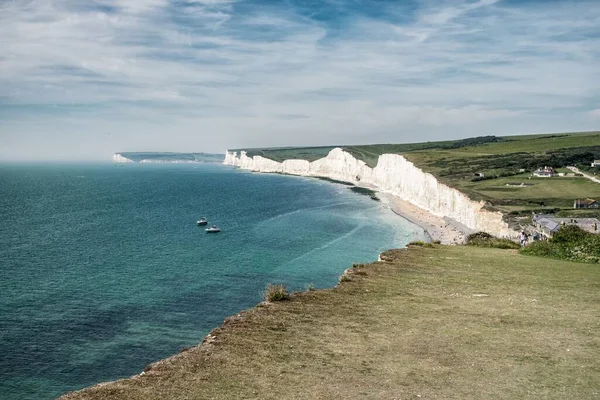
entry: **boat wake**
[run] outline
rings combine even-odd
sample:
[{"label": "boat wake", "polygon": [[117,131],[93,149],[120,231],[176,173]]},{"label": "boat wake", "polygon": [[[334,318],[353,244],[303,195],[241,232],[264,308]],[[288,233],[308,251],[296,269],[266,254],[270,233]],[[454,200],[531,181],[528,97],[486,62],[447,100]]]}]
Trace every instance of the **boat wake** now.
[{"label": "boat wake", "polygon": [[364,227],[366,223],[361,223],[355,227],[351,230],[344,234],[320,246],[302,254],[286,262],[280,266],[275,269],[274,272],[279,272],[286,269],[286,267],[314,254],[315,253],[325,249],[353,235]]},{"label": "boat wake", "polygon": [[300,213],[306,211],[311,211],[321,209],[331,208],[336,206],[352,204],[352,202],[339,202],[341,203],[328,204],[328,205],[313,207],[304,208],[288,212],[282,213],[264,220],[257,223],[255,229],[264,229],[259,227],[259,225],[268,224],[268,223],[284,217]]}]

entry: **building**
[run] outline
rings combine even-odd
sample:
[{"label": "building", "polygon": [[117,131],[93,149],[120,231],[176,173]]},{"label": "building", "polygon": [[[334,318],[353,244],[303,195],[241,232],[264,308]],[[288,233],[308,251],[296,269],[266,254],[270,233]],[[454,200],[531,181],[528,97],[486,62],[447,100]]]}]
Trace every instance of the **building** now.
[{"label": "building", "polygon": [[543,168],[539,168],[535,171],[533,173],[534,176],[541,177],[553,177],[558,176],[558,175],[555,169],[551,167],[545,166]]},{"label": "building", "polygon": [[542,235],[546,237],[552,237],[554,233],[560,229],[561,224],[553,219],[552,217],[543,215],[534,215],[532,221],[532,225],[535,229],[537,231]]},{"label": "building", "polygon": [[600,167],[600,160],[594,160],[591,164],[592,167]]},{"label": "building", "polygon": [[587,198],[589,199],[580,200],[578,199],[574,201],[574,208],[577,209],[596,209],[600,208],[600,203],[597,201],[593,199]]},{"label": "building", "polygon": [[547,238],[551,237],[559,230],[561,226],[568,225],[575,225],[588,232],[596,234],[600,234],[600,221],[596,218],[558,218],[551,215],[534,215],[532,219],[532,226],[534,231]]}]

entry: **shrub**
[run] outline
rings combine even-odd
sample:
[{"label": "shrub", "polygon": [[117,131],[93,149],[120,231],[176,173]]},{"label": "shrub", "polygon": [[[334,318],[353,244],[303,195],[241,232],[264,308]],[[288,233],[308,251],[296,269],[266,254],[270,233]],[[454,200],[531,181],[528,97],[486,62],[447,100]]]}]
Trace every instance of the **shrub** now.
[{"label": "shrub", "polygon": [[576,219],[581,218],[600,218],[600,210],[596,209],[597,210],[589,209],[581,209],[575,210],[571,209],[569,210],[560,210],[555,213],[555,217],[566,218],[572,218]]},{"label": "shrub", "polygon": [[567,244],[572,243],[579,242],[585,239],[590,234],[577,226],[573,225],[565,225],[556,232],[552,238],[552,243],[560,243]]},{"label": "shrub", "polygon": [[344,274],[340,276],[339,281],[340,283],[345,282],[351,282],[352,280],[349,275]]},{"label": "shrub", "polygon": [[278,301],[285,300],[289,299],[289,294],[285,285],[279,284],[268,284],[266,289],[264,290],[263,295],[265,301],[272,302]]},{"label": "shrub", "polygon": [[528,255],[559,258],[557,252],[556,246],[549,241],[535,241],[528,246],[521,248],[520,253]]},{"label": "shrub", "polygon": [[467,238],[467,243],[473,240],[478,239],[489,239],[494,237],[492,235],[482,231],[468,235]]},{"label": "shrub", "polygon": [[497,238],[485,232],[478,232],[468,236],[466,244],[473,246],[489,248],[512,249],[516,249],[520,248],[519,244],[514,242],[511,240],[503,238]]},{"label": "shrub", "polygon": [[434,247],[433,244],[427,242],[421,241],[413,241],[407,244],[409,245],[406,246],[418,246],[428,248],[432,248]]},{"label": "shrub", "polygon": [[600,235],[591,234],[574,225],[568,225],[560,228],[549,241],[535,242],[521,250],[522,254],[555,258],[573,261],[591,263],[600,263]]}]

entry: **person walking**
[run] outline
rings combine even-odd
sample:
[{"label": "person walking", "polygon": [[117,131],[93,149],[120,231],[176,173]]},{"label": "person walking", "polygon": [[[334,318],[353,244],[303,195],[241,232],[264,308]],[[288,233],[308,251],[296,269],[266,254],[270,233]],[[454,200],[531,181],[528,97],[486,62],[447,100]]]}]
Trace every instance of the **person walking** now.
[{"label": "person walking", "polygon": [[521,235],[520,236],[520,242],[522,247],[526,246],[528,238],[528,237],[525,231],[522,231]]}]

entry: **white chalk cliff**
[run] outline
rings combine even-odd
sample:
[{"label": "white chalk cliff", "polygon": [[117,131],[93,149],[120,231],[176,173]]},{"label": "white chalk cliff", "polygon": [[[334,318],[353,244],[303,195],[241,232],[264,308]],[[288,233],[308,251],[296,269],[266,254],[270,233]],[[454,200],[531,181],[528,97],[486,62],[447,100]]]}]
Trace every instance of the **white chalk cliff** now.
[{"label": "white chalk cliff", "polygon": [[248,157],[243,150],[239,156],[236,152],[227,152],[223,164],[258,172],[290,174],[294,175],[324,177],[352,183],[356,185],[370,187],[382,192],[389,193],[413,204],[437,216],[450,218],[476,231],[484,231],[499,237],[515,237],[518,233],[509,228],[508,224],[502,220],[502,213],[484,210],[484,202],[472,201],[462,192],[440,183],[433,175],[424,172],[399,154],[384,154],[380,156],[376,168],[371,168],[361,161],[339,148],[335,148],[324,158],[311,162],[304,160],[286,160],[280,163],[260,156]]},{"label": "white chalk cliff", "polygon": [[122,156],[120,153],[114,153],[112,156],[112,162],[119,163],[131,163],[134,161],[132,160]]}]

